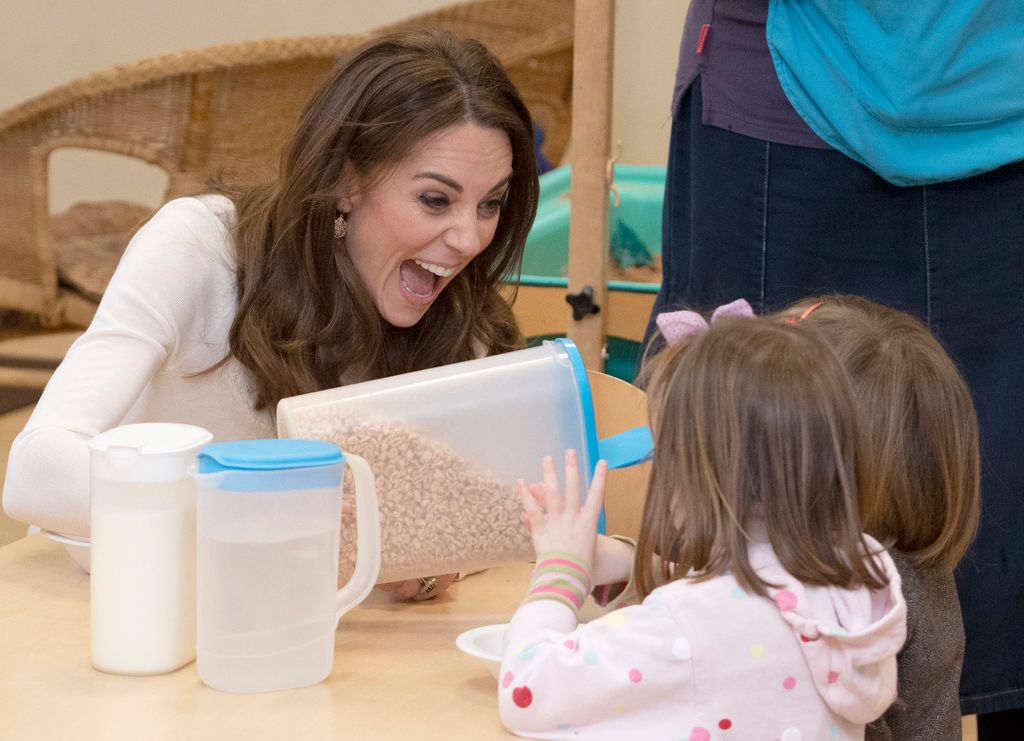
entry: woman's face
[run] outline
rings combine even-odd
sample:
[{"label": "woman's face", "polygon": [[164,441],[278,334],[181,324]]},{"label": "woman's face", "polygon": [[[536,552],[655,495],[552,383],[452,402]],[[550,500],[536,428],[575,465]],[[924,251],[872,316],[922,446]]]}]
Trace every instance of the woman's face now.
[{"label": "woman's face", "polygon": [[433,135],[416,148],[385,180],[366,190],[360,190],[344,176],[339,188],[338,209],[347,216],[348,228],[345,240],[349,256],[383,319],[396,327],[415,326],[448,283],[493,240],[512,169],[512,149],[507,135],[501,130],[464,122]]}]

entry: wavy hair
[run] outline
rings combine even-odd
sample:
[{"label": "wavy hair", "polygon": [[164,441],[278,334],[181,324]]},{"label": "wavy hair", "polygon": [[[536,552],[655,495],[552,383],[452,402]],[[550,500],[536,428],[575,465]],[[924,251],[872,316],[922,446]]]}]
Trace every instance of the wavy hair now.
[{"label": "wavy hair", "polygon": [[635,558],[634,575],[641,598],[662,583],[679,577],[701,581],[729,572],[746,591],[764,596],[772,586],[756,573],[749,561],[750,525],[762,519],[772,547],[784,568],[803,583],[851,588],[863,585],[879,587],[886,581],[862,534],[858,509],[863,444],[849,382],[838,360],[823,341],[803,332],[762,319],[724,317],[706,332],[662,350],[645,365],[650,418],[655,442],[652,466]]},{"label": "wavy hair", "polygon": [[[307,104],[282,158],[278,179],[246,190],[225,190],[236,205],[237,313],[230,328],[228,357],[236,357],[252,375],[256,409],[271,407],[282,398],[360,380],[383,377],[502,352],[521,346],[522,339],[501,282],[518,277],[525,241],[536,212],[539,191],[531,115],[498,60],[481,43],[438,31],[411,31],[373,39],[344,57]],[[416,326],[398,329],[382,320],[340,240],[333,238],[337,186],[346,164],[367,187],[386,179],[395,167],[431,136],[466,121],[505,132],[511,145],[513,174],[492,242],[446,287]]]},{"label": "wavy hair", "polygon": [[932,333],[913,316],[857,296],[831,295],[805,299],[778,314],[787,321],[813,308],[797,325],[829,343],[849,374],[866,431],[871,462],[862,517],[866,531],[887,545],[901,550],[918,566],[951,570],[965,554],[976,533],[980,516],[980,463],[978,422],[971,395],[959,370]]}]

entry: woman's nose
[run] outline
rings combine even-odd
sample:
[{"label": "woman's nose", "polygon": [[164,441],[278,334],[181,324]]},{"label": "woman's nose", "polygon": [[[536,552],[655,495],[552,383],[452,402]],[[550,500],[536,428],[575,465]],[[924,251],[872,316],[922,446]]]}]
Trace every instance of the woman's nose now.
[{"label": "woman's nose", "polygon": [[445,241],[448,246],[465,257],[471,258],[482,252],[489,242],[494,230],[486,221],[477,218],[476,213],[471,214],[462,215],[450,226],[445,235]]}]

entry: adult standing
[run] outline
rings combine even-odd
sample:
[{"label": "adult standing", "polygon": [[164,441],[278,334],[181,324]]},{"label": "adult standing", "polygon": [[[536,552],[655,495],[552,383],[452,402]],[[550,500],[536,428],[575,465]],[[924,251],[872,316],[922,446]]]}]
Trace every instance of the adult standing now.
[{"label": "adult standing", "polygon": [[[373,40],[346,56],[308,103],[284,153],[278,179],[253,188],[175,200],[165,205],[132,239],[89,328],[71,348],[11,449],[2,503],[11,517],[78,538],[89,536],[88,440],[107,429],[130,422],[158,421],[200,424],[222,440],[273,437],[275,404],[284,397],[508,351],[522,342],[510,308],[499,291],[502,280],[517,273],[537,202],[538,186],[531,116],[499,62],[482,44],[439,32],[407,32]],[[418,597],[435,597],[450,580],[428,579],[410,582]]]},{"label": "adult standing", "polygon": [[933,330],[962,369],[975,397],[982,435],[982,517],[979,535],[957,572],[967,640],[960,695],[963,714],[978,714],[979,739],[1018,738],[1024,723],[1024,647],[1015,637],[1024,627],[1024,577],[1020,569],[1024,548],[1017,532],[1024,523],[1024,472],[1017,462],[1020,419],[1024,418],[1024,193],[1024,88],[1018,81],[1024,62],[1024,6],[1011,0],[930,0],[911,4],[890,0],[854,3],[819,0],[692,0],[683,34],[674,100],[663,230],[663,284],[652,314],[683,307],[704,309],[744,296],[759,312],[777,309],[808,294],[850,292],[917,314]]}]

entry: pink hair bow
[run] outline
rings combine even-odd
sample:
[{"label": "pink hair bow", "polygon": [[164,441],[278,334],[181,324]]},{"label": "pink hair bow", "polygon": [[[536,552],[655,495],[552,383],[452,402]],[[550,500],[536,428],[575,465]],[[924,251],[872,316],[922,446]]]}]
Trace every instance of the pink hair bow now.
[{"label": "pink hair bow", "polygon": [[[668,344],[673,345],[685,338],[705,332],[709,329],[709,324],[698,312],[686,310],[659,313],[655,320],[658,328]],[[720,306],[714,310],[709,321],[713,324],[719,319],[725,316],[751,317],[755,316],[749,303],[743,299],[738,299],[730,303]]]}]

